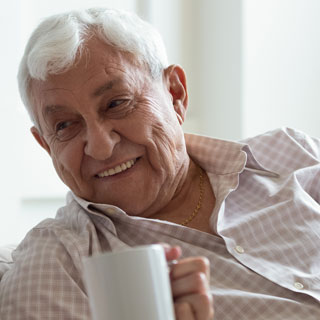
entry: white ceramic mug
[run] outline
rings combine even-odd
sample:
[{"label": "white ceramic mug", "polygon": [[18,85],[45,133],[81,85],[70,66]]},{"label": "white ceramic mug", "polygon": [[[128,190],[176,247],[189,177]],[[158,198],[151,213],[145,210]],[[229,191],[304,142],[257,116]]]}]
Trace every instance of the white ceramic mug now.
[{"label": "white ceramic mug", "polygon": [[115,252],[109,252],[84,259],[83,263],[84,269],[84,278],[88,293],[89,301],[92,314],[94,320],[175,320],[170,283],[167,264],[162,246],[158,245],[148,245],[123,250]]}]

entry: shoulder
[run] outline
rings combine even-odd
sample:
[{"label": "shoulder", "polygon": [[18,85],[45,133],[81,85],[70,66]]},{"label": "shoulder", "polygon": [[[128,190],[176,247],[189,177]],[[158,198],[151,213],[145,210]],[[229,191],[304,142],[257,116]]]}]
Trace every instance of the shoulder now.
[{"label": "shoulder", "polygon": [[251,146],[257,149],[261,149],[265,148],[270,150],[288,146],[294,146],[298,148],[304,149],[305,151],[310,153],[310,155],[320,160],[320,139],[312,137],[302,131],[295,129],[286,127],[282,127],[256,136],[245,139],[243,142],[247,143]]},{"label": "shoulder", "polygon": [[312,166],[320,163],[320,140],[310,136],[300,130],[285,127],[274,130],[259,135],[242,141],[248,144],[255,158],[263,165],[279,172],[284,172],[298,169],[302,167]]},{"label": "shoulder", "polygon": [[82,264],[81,263],[82,256],[88,254],[88,240],[83,238],[90,236],[84,234],[77,221],[66,223],[61,217],[57,219],[46,219],[29,231],[25,238],[13,253],[13,265],[4,275],[0,283],[0,303],[1,315],[5,315],[7,319],[17,319],[10,315],[13,311],[18,316],[26,319],[32,315],[36,319],[55,310],[63,315],[63,318],[78,318],[68,312],[74,307],[67,302],[72,294],[72,300],[77,302],[77,308],[83,312],[79,319],[88,314],[88,309],[85,291],[81,275]]},{"label": "shoulder", "polygon": [[80,265],[82,257],[90,254],[90,240],[96,235],[95,226],[86,212],[75,200],[69,201],[67,205],[59,209],[55,218],[46,219],[42,221],[29,231],[24,239],[13,253],[13,261],[15,265],[26,258],[30,264],[32,262],[31,257],[35,257],[35,261],[48,261],[53,262],[67,257],[77,265]]}]

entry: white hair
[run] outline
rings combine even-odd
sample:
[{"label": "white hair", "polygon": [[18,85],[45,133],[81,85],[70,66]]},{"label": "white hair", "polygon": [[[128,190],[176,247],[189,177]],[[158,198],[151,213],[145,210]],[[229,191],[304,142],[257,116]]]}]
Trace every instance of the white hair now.
[{"label": "white hair", "polygon": [[32,94],[30,86],[31,80],[34,79],[45,81],[48,75],[63,73],[69,70],[76,62],[81,55],[86,42],[91,36],[96,36],[104,42],[117,48],[122,51],[129,52],[133,54],[139,63],[145,63],[148,67],[153,78],[158,78],[161,74],[163,69],[168,65],[166,51],[160,34],[149,24],[145,22],[133,13],[112,9],[92,8],[81,11],[73,11],[56,15],[49,17],[42,21],[32,34],[28,42],[20,64],[18,75],[18,82],[20,94],[23,102],[27,109],[31,119],[36,126],[37,124],[32,105]]}]

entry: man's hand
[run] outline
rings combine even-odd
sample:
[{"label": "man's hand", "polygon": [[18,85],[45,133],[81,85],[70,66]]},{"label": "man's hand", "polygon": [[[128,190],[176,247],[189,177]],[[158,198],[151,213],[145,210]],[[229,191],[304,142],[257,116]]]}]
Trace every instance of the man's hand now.
[{"label": "man's hand", "polygon": [[[170,278],[175,310],[176,320],[212,320],[214,312],[213,307],[213,300],[209,290],[210,272],[210,265],[208,259],[204,257],[190,257],[177,261],[171,265]],[[171,247],[165,244],[163,246],[165,250],[167,260],[170,261],[178,259],[181,255],[181,249],[178,247]]]}]

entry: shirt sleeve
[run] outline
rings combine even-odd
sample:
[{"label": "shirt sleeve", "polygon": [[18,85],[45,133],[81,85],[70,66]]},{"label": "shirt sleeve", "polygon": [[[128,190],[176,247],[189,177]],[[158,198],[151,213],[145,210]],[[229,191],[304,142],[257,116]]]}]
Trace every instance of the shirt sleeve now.
[{"label": "shirt sleeve", "polygon": [[276,172],[283,176],[289,176],[295,172],[295,178],[306,193],[319,204],[320,202],[320,140],[310,136],[303,132],[292,128],[281,128],[246,140],[253,152],[255,159],[265,167],[272,171]]},{"label": "shirt sleeve", "polygon": [[[285,128],[286,134],[303,148],[310,158],[308,162],[310,164],[301,170],[297,170],[296,176],[302,187],[306,192],[314,200],[320,205],[320,139],[312,137],[301,131],[289,128]],[[311,162],[311,159],[315,160],[314,162]],[[304,162],[302,160],[302,167]]]},{"label": "shirt sleeve", "polygon": [[5,273],[0,283],[0,317],[2,320],[35,319],[86,319],[90,319],[90,314],[88,302],[81,277],[81,273],[76,266],[75,260],[70,252],[66,247],[59,239],[55,230],[48,228],[36,228],[31,230],[23,241],[15,251],[13,255],[14,263],[11,269]]},{"label": "shirt sleeve", "polygon": [[320,161],[320,139],[318,138],[312,137],[301,131],[290,128],[283,128],[283,130],[288,136],[294,140],[299,144],[315,159],[319,161]]}]

